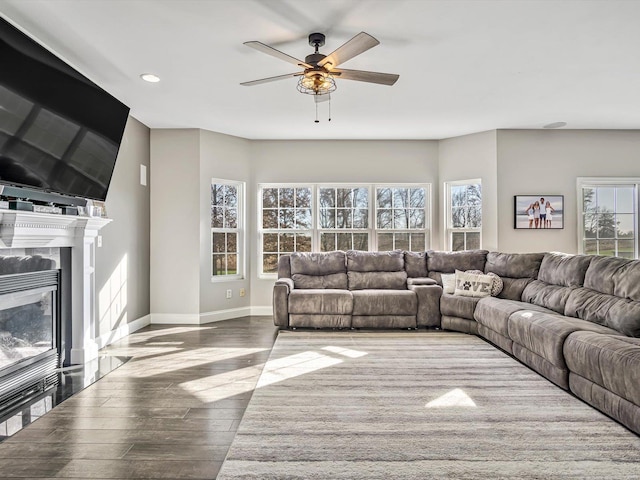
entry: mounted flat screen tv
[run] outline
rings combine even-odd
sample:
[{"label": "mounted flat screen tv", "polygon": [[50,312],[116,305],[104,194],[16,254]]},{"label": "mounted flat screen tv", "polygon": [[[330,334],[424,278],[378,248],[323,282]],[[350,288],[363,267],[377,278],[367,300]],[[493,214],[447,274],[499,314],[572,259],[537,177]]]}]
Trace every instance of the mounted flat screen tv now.
[{"label": "mounted flat screen tv", "polygon": [[0,57],[2,65],[0,69],[0,183],[77,197],[105,200],[128,115],[129,108],[0,17]]}]

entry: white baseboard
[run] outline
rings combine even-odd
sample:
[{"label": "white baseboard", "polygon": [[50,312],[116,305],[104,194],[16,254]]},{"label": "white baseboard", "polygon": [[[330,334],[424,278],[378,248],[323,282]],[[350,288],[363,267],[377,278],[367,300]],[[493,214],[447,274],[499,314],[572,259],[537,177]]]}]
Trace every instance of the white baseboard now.
[{"label": "white baseboard", "polygon": [[199,314],[168,314],[152,313],[150,323],[153,324],[170,324],[193,325],[198,325],[238,318],[248,316],[272,316],[272,306],[260,306],[258,307],[242,307],[201,313]]},{"label": "white baseboard", "polygon": [[170,324],[193,325],[199,325],[199,314],[182,314],[160,313],[151,313],[151,324]]},{"label": "white baseboard", "polygon": [[253,316],[272,316],[273,314],[273,310],[272,306],[253,306],[255,307],[251,307],[251,313],[249,313]]},{"label": "white baseboard", "polygon": [[237,318],[251,315],[251,307],[240,307],[238,308],[228,309],[216,311],[201,313],[199,319],[200,324],[215,322]]},{"label": "white baseboard", "polygon": [[100,349],[112,343],[125,337],[130,334],[147,326],[151,323],[151,315],[145,315],[145,316],[120,326],[113,330],[96,338],[95,342]]}]

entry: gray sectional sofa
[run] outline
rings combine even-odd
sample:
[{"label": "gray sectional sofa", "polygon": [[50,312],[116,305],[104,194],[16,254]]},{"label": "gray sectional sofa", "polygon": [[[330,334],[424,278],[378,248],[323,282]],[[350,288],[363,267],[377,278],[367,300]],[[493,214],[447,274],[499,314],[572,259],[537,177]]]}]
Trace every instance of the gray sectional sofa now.
[{"label": "gray sectional sofa", "polygon": [[[514,254],[475,250],[462,252],[360,252],[296,253],[280,258],[276,283],[273,290],[274,323],[282,327],[343,328],[406,328],[433,327],[479,335],[553,382],[640,434],[640,285],[640,261],[609,257],[547,253]],[[442,292],[442,275],[462,271],[477,270],[498,275],[504,284],[498,296],[472,297]]]}]

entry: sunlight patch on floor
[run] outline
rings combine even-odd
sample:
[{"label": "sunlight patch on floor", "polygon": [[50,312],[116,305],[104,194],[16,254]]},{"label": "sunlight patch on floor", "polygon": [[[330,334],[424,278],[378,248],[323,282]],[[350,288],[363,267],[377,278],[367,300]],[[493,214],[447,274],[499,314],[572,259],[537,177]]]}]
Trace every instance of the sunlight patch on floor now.
[{"label": "sunlight patch on floor", "polygon": [[348,349],[343,347],[330,346],[326,346],[321,349],[324,350],[351,358],[359,358],[369,354],[366,352]]},{"label": "sunlight patch on floor", "polygon": [[457,389],[452,390],[441,396],[427,403],[425,408],[459,407],[477,407],[476,403],[461,389],[457,388]]}]

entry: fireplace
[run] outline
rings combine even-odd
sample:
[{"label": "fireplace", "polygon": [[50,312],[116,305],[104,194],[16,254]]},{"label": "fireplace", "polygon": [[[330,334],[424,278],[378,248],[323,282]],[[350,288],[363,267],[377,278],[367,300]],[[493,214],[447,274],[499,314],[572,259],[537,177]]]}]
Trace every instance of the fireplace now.
[{"label": "fireplace", "polygon": [[[16,271],[0,269],[0,345],[0,373],[5,380],[0,380],[0,400],[15,401],[13,396],[27,395],[31,389],[45,388],[57,378],[55,370],[61,366],[86,364],[98,357],[99,343],[95,286],[95,241],[99,230],[111,221],[105,218],[0,210],[0,257],[25,258],[42,251],[55,252],[55,260],[40,258],[39,268],[21,269]],[[24,326],[28,323],[35,327],[29,335],[24,332]],[[12,393],[8,393],[8,386],[13,386]]]},{"label": "fireplace", "polygon": [[[6,271],[5,264],[10,263],[19,266],[23,270],[35,270],[24,272],[0,275],[0,411],[10,408],[35,394],[39,394],[57,383],[56,369],[59,365],[59,335],[60,329],[59,274],[54,261],[37,256],[15,257],[0,257],[0,271]],[[36,270],[41,267],[50,267],[45,270]]]}]

